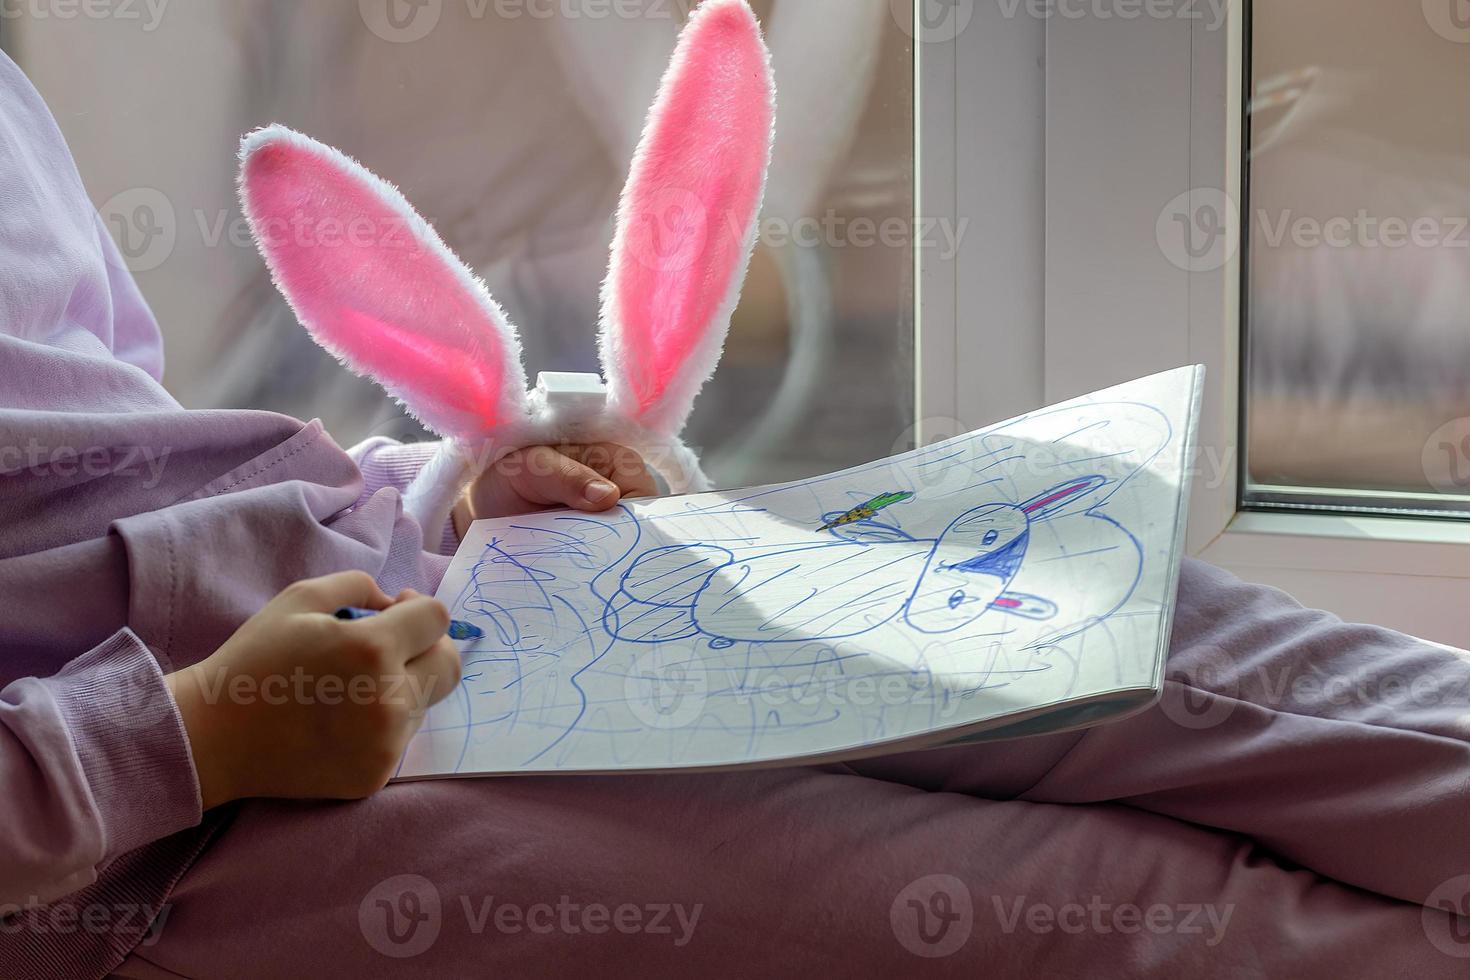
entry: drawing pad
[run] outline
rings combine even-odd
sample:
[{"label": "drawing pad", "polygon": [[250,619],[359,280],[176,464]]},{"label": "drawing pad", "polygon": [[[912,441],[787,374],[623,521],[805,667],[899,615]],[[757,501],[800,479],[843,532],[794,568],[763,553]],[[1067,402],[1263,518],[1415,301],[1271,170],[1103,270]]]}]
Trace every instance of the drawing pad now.
[{"label": "drawing pad", "polygon": [[430,713],[405,755],[398,778],[491,774],[717,769],[817,762],[965,741],[1041,734],[1111,721],[1150,705],[1160,690],[1179,567],[1203,368],[1189,367],[1150,377],[864,466],[784,485],[626,502],[603,516],[564,511],[475,523],[437,593],[454,615],[483,629],[485,637],[462,645],[465,675],[458,689]]}]

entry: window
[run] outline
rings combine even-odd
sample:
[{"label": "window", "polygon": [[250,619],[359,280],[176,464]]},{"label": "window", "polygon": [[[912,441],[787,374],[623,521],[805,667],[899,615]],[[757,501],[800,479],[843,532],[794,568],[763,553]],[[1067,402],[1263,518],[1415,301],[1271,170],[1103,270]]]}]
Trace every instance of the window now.
[{"label": "window", "polygon": [[1246,506],[1470,518],[1470,131],[1463,118],[1463,94],[1470,83],[1470,25],[1461,0],[1391,3],[1377,0],[1253,0],[1250,16],[1248,187],[1245,205],[1245,474],[1241,493]]},{"label": "window", "polygon": [[[1247,579],[1283,588],[1304,604],[1462,647],[1470,522],[1453,519],[1459,494],[1423,468],[1442,440],[1430,440],[1442,423],[1470,413],[1455,401],[1452,373],[1466,367],[1459,337],[1440,344],[1432,373],[1393,387],[1378,365],[1372,386],[1345,371],[1312,374],[1282,358],[1261,369],[1268,261],[1288,284],[1307,281],[1286,272],[1297,246],[1272,248],[1284,208],[1322,220],[1363,208],[1388,208],[1368,198],[1358,205],[1337,172],[1305,154],[1331,126],[1354,148],[1376,139],[1437,160],[1454,156],[1456,92],[1444,81],[1470,53],[1449,0],[1404,4],[1330,0],[1185,0],[1143,7],[1118,1],[1079,15],[1045,17],[1045,232],[1044,380],[1047,401],[1189,362],[1208,366],[1189,527],[1191,553]],[[1352,97],[1324,89],[1279,130],[1312,71],[1375,67],[1380,81]],[[1404,422],[1361,438],[1343,418],[1354,396],[1422,417],[1416,433]],[[1283,400],[1293,393],[1288,377],[1313,379],[1301,401],[1339,406],[1315,413],[1317,428],[1305,429],[1306,415],[1264,415],[1265,396]],[[1301,21],[1295,35],[1306,54],[1258,55],[1271,41],[1272,12]],[[1406,315],[1393,321],[1406,349],[1435,351],[1412,326],[1426,322]],[[1424,181],[1404,216],[1439,214],[1424,204],[1429,191],[1448,191],[1452,180]],[[1325,319],[1293,316],[1283,342],[1311,340]],[[1259,456],[1274,427],[1295,426],[1294,441],[1263,461]],[[1379,278],[1408,309],[1422,294],[1387,273]],[[1411,79],[1420,101],[1396,111],[1375,107],[1381,98],[1401,98]],[[1296,493],[1289,502],[1330,508],[1286,506],[1263,499],[1267,487]],[[1399,159],[1359,155],[1358,161],[1392,173]],[[1419,116],[1436,106],[1452,121],[1439,128]],[[1230,218],[1244,213],[1248,223],[1236,222],[1238,248],[1230,248]],[[1329,311],[1330,294],[1315,292],[1310,309]],[[1368,139],[1358,133],[1375,114],[1381,127]],[[1264,209],[1273,238],[1257,245]],[[1376,361],[1361,344],[1352,348],[1361,362]],[[1403,52],[1417,42],[1427,45],[1421,57]]]},{"label": "window", "polygon": [[[409,439],[423,436],[372,384],[350,376],[312,344],[273,289],[246,235],[234,196],[235,146],[240,133],[271,120],[283,122],[342,148],[398,185],[484,278],[521,330],[528,370],[595,371],[595,323],[614,206],[649,101],[692,0],[444,0],[285,4],[266,0],[193,0],[186,4],[88,4],[64,18],[37,4],[4,21],[3,43],[50,104],[78,160],[82,177],[162,322],[169,359],[166,383],[187,408],[251,407],[322,419],[344,444],[378,433]],[[910,5],[899,0],[752,0],[769,31],[782,97],[776,156],[758,248],[719,372],[701,398],[687,434],[716,483],[728,485],[787,479],[888,455],[915,425],[915,60]]]}]

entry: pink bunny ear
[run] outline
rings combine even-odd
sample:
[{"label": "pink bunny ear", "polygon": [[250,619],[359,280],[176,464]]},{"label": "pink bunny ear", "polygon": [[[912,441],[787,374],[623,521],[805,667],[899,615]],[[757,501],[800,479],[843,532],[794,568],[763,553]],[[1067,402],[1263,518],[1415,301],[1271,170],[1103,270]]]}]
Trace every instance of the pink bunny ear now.
[{"label": "pink bunny ear", "polygon": [[394,188],[340,152],[283,127],[272,126],[251,133],[242,141],[240,187],[244,210],[275,281],[314,340],[353,370],[376,380],[422,422],[443,436],[471,438],[525,414],[525,382],[516,334],[484,286]]},{"label": "pink bunny ear", "polygon": [[603,289],[600,347],[614,409],[635,418],[654,431],[673,434],[683,427],[696,395],[716,367],[753,248],[772,144],[775,94],[769,59],[757,20],[745,0],[703,0],[682,33],[650,114],[620,203],[609,274]]}]

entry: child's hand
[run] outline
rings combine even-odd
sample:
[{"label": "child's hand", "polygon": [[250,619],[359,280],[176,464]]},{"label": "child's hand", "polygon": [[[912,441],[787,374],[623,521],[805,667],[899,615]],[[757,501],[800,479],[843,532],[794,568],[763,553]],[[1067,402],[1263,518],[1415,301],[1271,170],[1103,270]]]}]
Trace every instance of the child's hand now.
[{"label": "child's hand", "polygon": [[[446,696],[459,683],[461,664],[457,648],[446,636],[449,617],[441,602],[409,591],[391,600],[365,572],[347,572],[293,584],[249,620],[209,659],[166,677],[188,732],[205,809],[239,798],[260,797],[356,799],[370,795],[385,786],[427,708]],[[385,610],[380,616],[349,622],[336,620],[332,614],[343,606]]]},{"label": "child's hand", "polygon": [[462,536],[475,519],[523,514],[554,507],[568,507],[585,511],[598,512],[610,509],[623,497],[657,495],[656,482],[641,456],[634,450],[613,443],[582,446],[536,446],[512,452],[484,473],[469,489],[453,510],[456,530]]}]

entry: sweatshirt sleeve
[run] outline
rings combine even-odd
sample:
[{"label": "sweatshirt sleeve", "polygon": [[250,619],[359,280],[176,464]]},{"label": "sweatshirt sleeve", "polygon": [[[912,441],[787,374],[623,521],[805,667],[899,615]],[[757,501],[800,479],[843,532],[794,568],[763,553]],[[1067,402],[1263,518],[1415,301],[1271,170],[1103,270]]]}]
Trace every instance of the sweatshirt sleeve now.
[{"label": "sweatshirt sleeve", "polygon": [[[378,437],[366,441],[348,450],[348,455],[358,464],[365,485],[360,500],[366,500],[384,488],[394,488],[402,493],[440,448],[440,442],[400,443],[385,437]],[[439,546],[439,555],[454,556],[459,544],[459,538],[451,518],[446,523]]]},{"label": "sweatshirt sleeve", "polygon": [[0,801],[0,903],[0,909],[45,903],[89,885],[109,861],[131,850],[197,824],[201,818],[201,799],[185,730],[156,660],[134,632],[123,629],[49,678],[20,678],[0,691]]}]

